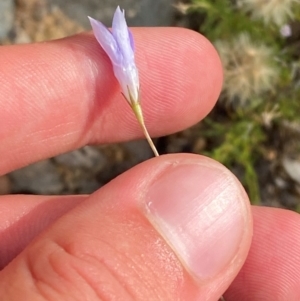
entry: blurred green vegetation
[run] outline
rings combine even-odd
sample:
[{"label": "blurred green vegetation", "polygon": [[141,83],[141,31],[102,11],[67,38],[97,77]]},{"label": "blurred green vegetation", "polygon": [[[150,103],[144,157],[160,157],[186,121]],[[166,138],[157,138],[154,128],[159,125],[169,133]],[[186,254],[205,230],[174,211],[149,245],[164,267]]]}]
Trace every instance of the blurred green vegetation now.
[{"label": "blurred green vegetation", "polygon": [[[199,31],[210,39],[216,46],[222,59],[224,71],[224,88],[216,108],[205,121],[205,134],[207,138],[215,141],[207,150],[207,155],[221,162],[231,169],[237,166],[243,171],[242,181],[248,191],[251,201],[256,204],[260,202],[260,194],[256,164],[265,152],[264,145],[272,131],[266,129],[276,128],[286,121],[299,121],[300,103],[300,8],[299,1],[287,0],[278,1],[238,0],[192,0],[185,8],[187,13],[192,15],[194,20],[198,20]],[[298,37],[293,34],[293,28],[298,28]],[[223,114],[220,119],[220,106]]]}]

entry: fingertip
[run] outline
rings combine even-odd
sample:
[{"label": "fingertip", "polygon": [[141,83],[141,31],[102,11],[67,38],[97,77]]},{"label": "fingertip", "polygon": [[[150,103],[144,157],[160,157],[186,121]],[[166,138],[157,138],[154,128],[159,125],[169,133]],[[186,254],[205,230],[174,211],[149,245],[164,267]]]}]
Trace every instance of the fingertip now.
[{"label": "fingertip", "polygon": [[[149,219],[171,246],[180,259],[182,263],[196,280],[203,282],[213,281],[222,273],[222,277],[232,269],[230,266],[236,259],[241,260],[240,250],[245,247],[245,239],[249,248],[249,237],[251,237],[251,220],[249,212],[248,200],[239,183],[224,167],[207,158],[196,156],[176,156],[181,159],[171,165],[158,175],[148,189],[146,197],[146,206]],[[175,159],[170,156],[170,164]]]},{"label": "fingertip", "polygon": [[[137,50],[137,57],[141,70],[141,75],[142,81],[147,83],[143,87],[142,95],[143,97],[143,106],[148,118],[148,124],[151,128],[153,122],[156,126],[150,130],[155,135],[161,135],[161,128],[166,129],[171,132],[190,126],[202,119],[207,115],[215,104],[221,91],[223,77],[222,68],[219,56],[213,45],[202,35],[192,30],[181,28],[160,28],[159,30],[150,28],[146,30],[136,29],[135,34],[138,39],[140,35],[144,36],[139,41],[140,46]],[[164,126],[158,127],[154,119],[160,115],[159,119]]]},{"label": "fingertip", "polygon": [[[0,49],[0,66],[2,74],[0,89],[1,95],[5,95],[6,99],[0,103],[0,136],[3,142],[0,146],[0,156],[7,158],[0,163],[0,174],[36,161],[78,148],[88,143],[111,143],[141,138],[142,132],[133,114],[120,92],[120,88],[113,74],[110,61],[91,33],[79,35],[56,41],[31,45],[23,45]],[[196,123],[207,115],[215,103],[221,88],[222,74],[220,62],[216,52],[210,43],[203,36],[190,30],[175,28],[133,28],[137,50],[137,63],[141,79],[142,108],[150,135],[159,136],[182,130]]]},{"label": "fingertip", "polygon": [[[125,234],[136,238],[140,247],[156,241],[157,234],[162,240],[160,246],[166,245],[170,256],[175,254],[175,262],[172,258],[172,266],[180,267],[176,273],[183,274],[183,286],[180,293],[188,295],[191,301],[191,289],[203,298],[216,298],[222,294],[240,270],[248,254],[252,237],[252,217],[248,198],[242,186],[232,173],[219,163],[205,157],[188,154],[176,154],[157,157],[141,164],[114,180],[102,191],[114,191],[114,209],[119,208],[122,220],[126,219],[126,209],[139,216],[135,210],[138,205],[139,212],[146,217],[156,232],[141,220],[141,224],[133,226],[145,233]],[[154,267],[158,262],[153,261],[157,254],[148,255],[148,260]],[[167,278],[171,276],[165,271],[158,273]],[[131,221],[137,219],[131,217]],[[146,257],[148,253],[143,251]],[[133,223],[130,228],[132,231]]]},{"label": "fingertip", "polygon": [[240,300],[258,300],[262,299],[269,300],[299,300],[300,296],[299,284],[300,280],[299,247],[300,249],[300,217],[298,213],[292,212],[284,209],[256,206],[252,208],[254,223],[254,230],[251,248],[246,261],[242,269],[233,282],[226,293],[225,298]]},{"label": "fingertip", "polygon": [[[56,300],[82,296],[86,298],[112,300],[200,300],[217,300],[235,276],[246,256],[251,237],[251,219],[246,196],[237,180],[227,169],[210,159],[195,155],[176,154],[162,156],[140,164],[112,181],[60,218],[47,229],[0,274],[0,293],[14,278],[14,284],[19,287],[28,300],[38,299],[41,293],[51,299]],[[5,292],[6,299],[17,300],[18,291],[11,289]]]}]

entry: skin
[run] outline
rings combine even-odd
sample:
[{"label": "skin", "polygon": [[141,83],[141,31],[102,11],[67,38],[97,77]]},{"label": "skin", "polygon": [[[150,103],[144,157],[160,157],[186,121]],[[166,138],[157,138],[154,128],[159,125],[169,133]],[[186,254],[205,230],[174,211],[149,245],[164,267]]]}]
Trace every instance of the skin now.
[{"label": "skin", "polygon": [[[300,300],[300,219],[298,214],[280,209],[251,207],[245,193],[234,190],[228,202],[239,196],[243,207],[244,229],[234,261],[229,263],[219,274],[203,281],[196,281],[170,246],[146,219],[143,211],[139,209],[141,187],[144,192],[153,181],[159,181],[161,173],[169,174],[168,164],[208,164],[212,169],[217,167],[225,172],[219,173],[217,183],[210,179],[203,179],[217,191],[222,189],[223,177],[230,178],[231,187],[241,187],[236,178],[217,163],[202,156],[182,154],[173,154],[152,159],[137,166],[120,176],[90,196],[31,196],[13,195],[0,197],[0,294],[2,300],[41,300],[45,301],[60,300],[203,300],[216,301],[223,293],[226,301],[255,300]],[[88,144],[113,143],[142,137],[142,133],[127,104],[122,98],[119,87],[112,73],[110,62],[91,34],[83,34],[61,40],[29,45],[5,46],[0,49],[0,174],[4,174],[33,162],[67,152]],[[213,107],[220,92],[222,81],[221,65],[216,52],[210,43],[199,34],[178,28],[158,29],[133,29],[137,47],[136,56],[140,73],[142,92],[142,105],[148,129],[152,136],[166,135],[187,128],[205,117]],[[169,258],[167,264],[163,258]]]}]

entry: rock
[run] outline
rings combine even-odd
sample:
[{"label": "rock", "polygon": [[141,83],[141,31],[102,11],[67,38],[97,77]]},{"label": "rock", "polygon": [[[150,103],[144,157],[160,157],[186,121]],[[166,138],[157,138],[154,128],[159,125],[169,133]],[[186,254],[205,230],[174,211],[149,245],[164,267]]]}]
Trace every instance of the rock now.
[{"label": "rock", "polygon": [[81,179],[78,183],[76,193],[81,194],[90,194],[92,193],[101,187],[101,186],[96,179],[92,178],[81,178]]},{"label": "rock", "polygon": [[275,176],[274,178],[274,182],[275,184],[278,188],[283,190],[288,188],[288,185],[287,180],[280,176]]},{"label": "rock", "polygon": [[6,38],[11,29],[12,29],[14,20],[14,12],[15,8],[14,1],[12,0],[1,0],[0,3],[0,40]]},{"label": "rock", "polygon": [[106,163],[106,160],[104,156],[99,150],[94,147],[88,146],[86,146],[82,148],[65,154],[60,155],[54,158],[54,159],[57,163],[62,164],[70,168],[80,168],[87,169],[90,173],[94,173],[94,174],[103,168]]},{"label": "rock", "polygon": [[135,140],[137,141],[132,141],[125,143],[124,144],[125,148],[129,151],[132,163],[135,164],[146,160],[154,156],[154,155],[147,141],[145,140]]},{"label": "rock", "polygon": [[47,194],[58,194],[62,192],[64,187],[61,177],[60,173],[54,164],[49,160],[45,160],[47,161],[42,161],[13,172],[10,175],[13,185],[13,193],[24,193]]},{"label": "rock", "polygon": [[16,31],[16,35],[13,41],[15,45],[16,44],[26,44],[32,42],[31,38],[30,37],[26,32],[25,30],[18,28]]},{"label": "rock", "polygon": [[18,0],[17,3],[18,3],[16,13],[15,29],[14,33],[16,36],[15,40],[18,41],[19,39],[18,35],[23,34],[24,30],[28,37],[24,36],[20,38],[21,42],[28,40],[35,42],[57,39],[76,34],[85,30],[78,23],[74,21],[65,14],[56,6],[51,6],[51,1],[41,0]]},{"label": "rock", "polygon": [[172,24],[175,11],[173,4],[176,2],[173,0],[162,0],[158,1],[148,0],[143,0],[141,1],[136,1],[138,4],[138,10],[135,16],[130,21],[130,26],[169,26]]},{"label": "rock", "polygon": [[138,1],[134,0],[128,0],[120,2],[119,0],[88,0],[84,1],[80,0],[51,0],[51,5],[57,5],[67,15],[78,22],[87,29],[90,29],[90,25],[87,16],[90,16],[101,21],[107,26],[111,26],[112,17],[115,10],[119,4],[126,12],[126,16],[129,26],[170,26],[172,22],[175,9],[172,5],[175,1],[173,0],[162,0],[158,1],[148,0],[142,0]]},{"label": "rock", "polygon": [[283,204],[285,208],[294,209],[300,204],[300,200],[299,196],[296,195],[288,192],[287,191],[283,191],[280,195],[281,203],[282,206]]},{"label": "rock", "polygon": [[86,146],[82,148],[65,154],[63,154],[58,156],[53,159],[59,169],[61,173],[64,184],[64,193],[72,194],[77,193],[84,194],[88,194],[93,192],[98,189],[101,185],[96,178],[97,173],[101,173],[107,164],[107,160],[98,147]]},{"label": "rock", "polygon": [[286,157],[284,157],[282,161],[282,164],[286,172],[290,177],[292,179],[299,184],[300,184],[300,161]]}]

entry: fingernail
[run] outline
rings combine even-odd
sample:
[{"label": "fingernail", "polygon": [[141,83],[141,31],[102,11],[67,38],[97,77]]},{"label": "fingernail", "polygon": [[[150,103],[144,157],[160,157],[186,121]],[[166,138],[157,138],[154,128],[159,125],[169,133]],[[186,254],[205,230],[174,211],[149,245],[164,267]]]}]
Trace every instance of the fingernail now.
[{"label": "fingernail", "polygon": [[241,190],[235,183],[230,175],[217,167],[194,164],[188,164],[175,167],[171,167],[162,174],[150,187],[146,195],[146,209],[149,220],[177,255],[179,259],[186,268],[194,277],[205,280],[218,275],[235,257],[240,244],[245,226],[245,207],[241,199]]}]

